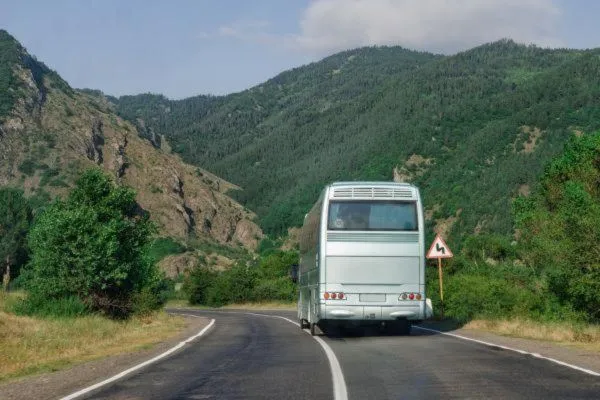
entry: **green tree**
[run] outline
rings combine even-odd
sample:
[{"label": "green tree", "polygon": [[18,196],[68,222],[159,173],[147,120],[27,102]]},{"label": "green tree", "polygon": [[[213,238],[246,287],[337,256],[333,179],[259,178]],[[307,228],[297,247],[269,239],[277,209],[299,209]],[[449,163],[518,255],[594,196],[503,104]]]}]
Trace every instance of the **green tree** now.
[{"label": "green tree", "polygon": [[11,188],[0,188],[0,270],[4,271],[8,263],[11,268],[11,278],[18,276],[20,268],[26,261],[27,257],[26,242],[26,238],[32,219],[32,212],[27,200],[24,196],[22,191]]},{"label": "green tree", "polygon": [[31,251],[31,261],[27,269],[27,281],[32,299],[56,300],[69,296],[76,296],[93,310],[97,310],[114,317],[126,317],[134,310],[138,310],[135,299],[141,299],[151,306],[157,307],[161,301],[148,301],[149,295],[157,299],[162,280],[157,268],[145,255],[145,248],[149,244],[154,228],[147,214],[141,211],[135,200],[135,192],[129,188],[116,186],[101,170],[93,169],[85,172],[77,182],[77,186],[65,201],[57,201],[48,207],[35,222],[29,235],[29,244]]},{"label": "green tree", "polygon": [[189,303],[193,305],[200,304],[207,304],[208,298],[208,290],[214,282],[217,276],[217,273],[204,266],[199,266],[192,270],[184,283],[184,290],[188,295]]},{"label": "green tree", "polygon": [[530,198],[520,198],[515,204],[516,220],[524,247],[523,257],[528,264],[547,276],[549,290],[557,296],[563,303],[571,306],[591,320],[600,321],[600,249],[595,245],[600,239],[600,189],[598,185],[600,178],[600,133],[573,138],[566,146],[564,153],[549,165],[541,181],[541,189],[537,196]]}]

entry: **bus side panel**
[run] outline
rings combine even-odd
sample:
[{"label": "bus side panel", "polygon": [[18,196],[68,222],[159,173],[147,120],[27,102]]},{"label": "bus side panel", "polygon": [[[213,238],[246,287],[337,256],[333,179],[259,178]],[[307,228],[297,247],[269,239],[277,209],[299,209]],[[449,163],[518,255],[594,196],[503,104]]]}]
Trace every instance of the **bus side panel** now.
[{"label": "bus side panel", "polygon": [[320,218],[322,211],[324,193],[315,204],[305,218],[300,237],[300,259],[299,278],[298,319],[303,319],[310,322],[314,322],[315,307],[310,305],[315,305],[315,293],[318,293],[320,248],[319,244],[320,230]]}]

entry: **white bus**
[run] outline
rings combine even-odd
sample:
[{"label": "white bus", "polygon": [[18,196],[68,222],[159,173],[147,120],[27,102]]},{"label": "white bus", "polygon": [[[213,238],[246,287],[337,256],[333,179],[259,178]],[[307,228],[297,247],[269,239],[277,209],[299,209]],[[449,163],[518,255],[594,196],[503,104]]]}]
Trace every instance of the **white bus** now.
[{"label": "white bus", "polygon": [[430,301],[426,301],[424,229],[423,209],[418,188],[407,183],[379,182],[338,182],[325,187],[318,200],[306,215],[300,239],[300,248],[298,318],[302,329],[309,328],[313,336],[317,326],[324,330],[329,327],[358,326],[368,324],[375,324],[406,334],[410,333],[411,324],[429,318],[432,312]]}]

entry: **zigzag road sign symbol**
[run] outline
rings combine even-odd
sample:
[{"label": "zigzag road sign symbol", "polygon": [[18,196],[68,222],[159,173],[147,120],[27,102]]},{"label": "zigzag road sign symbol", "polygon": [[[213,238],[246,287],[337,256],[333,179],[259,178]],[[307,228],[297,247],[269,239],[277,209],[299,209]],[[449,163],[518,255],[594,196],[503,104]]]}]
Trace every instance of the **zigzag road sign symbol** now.
[{"label": "zigzag road sign symbol", "polygon": [[454,256],[451,251],[447,245],[441,237],[437,235],[425,257],[430,258],[450,258]]}]

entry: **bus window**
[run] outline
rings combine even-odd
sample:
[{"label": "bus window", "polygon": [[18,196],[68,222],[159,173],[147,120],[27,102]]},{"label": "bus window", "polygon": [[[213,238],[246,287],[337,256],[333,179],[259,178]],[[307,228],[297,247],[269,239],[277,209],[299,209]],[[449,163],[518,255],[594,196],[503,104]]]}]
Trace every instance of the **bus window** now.
[{"label": "bus window", "polygon": [[416,202],[380,201],[332,201],[329,208],[328,225],[328,230],[355,230],[414,231],[418,230]]}]

